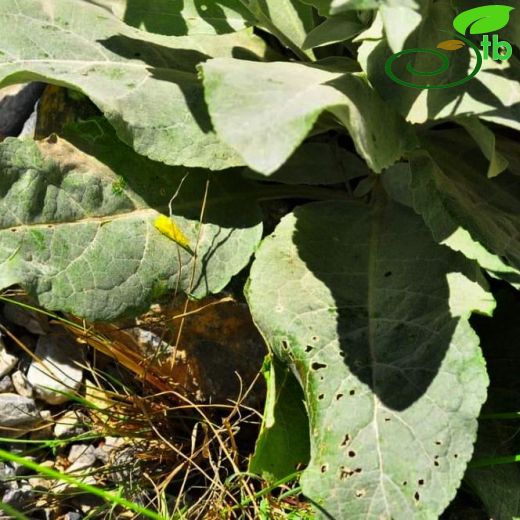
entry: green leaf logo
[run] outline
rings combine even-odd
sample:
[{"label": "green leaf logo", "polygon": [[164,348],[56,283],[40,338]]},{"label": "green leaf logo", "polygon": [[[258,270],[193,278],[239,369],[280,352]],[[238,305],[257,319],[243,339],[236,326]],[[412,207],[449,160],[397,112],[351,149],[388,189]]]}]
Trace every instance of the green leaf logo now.
[{"label": "green leaf logo", "polygon": [[453,25],[456,31],[465,35],[468,29],[470,34],[481,34],[495,32],[506,26],[509,21],[510,13],[514,8],[506,5],[489,5],[475,8],[465,11],[458,15],[454,20]]}]

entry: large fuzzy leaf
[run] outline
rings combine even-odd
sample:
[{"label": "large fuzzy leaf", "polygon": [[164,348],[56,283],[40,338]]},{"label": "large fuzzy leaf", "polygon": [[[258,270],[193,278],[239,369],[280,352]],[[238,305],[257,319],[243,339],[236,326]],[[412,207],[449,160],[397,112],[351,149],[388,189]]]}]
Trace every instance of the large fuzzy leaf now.
[{"label": "large fuzzy leaf", "polygon": [[[483,66],[476,76],[468,82],[456,87],[446,88],[433,88],[422,90],[399,85],[387,76],[384,65],[394,52],[383,39],[376,40],[369,33],[359,50],[359,60],[369,78],[371,83],[386,101],[397,108],[410,122],[417,123],[463,115],[472,115],[516,129],[520,129],[520,61],[514,56],[503,62],[496,62],[491,59],[483,59]],[[412,75],[407,67],[411,67],[420,72],[436,71],[441,65],[440,59],[427,52],[419,52],[402,56],[393,62],[392,68],[397,77],[414,84],[440,86],[467,78],[476,67],[476,51],[471,49],[467,45],[459,50],[445,53],[450,63],[446,72],[435,75]],[[420,26],[407,43],[407,49],[417,49],[436,50],[438,44],[448,39],[459,38],[451,23],[457,12],[450,1],[442,0],[432,4]]]},{"label": "large fuzzy leaf", "polygon": [[153,222],[160,213],[168,215],[168,202],[187,171],[151,162],[116,141],[97,124],[70,138],[87,151],[88,155],[65,141],[52,138],[41,143],[10,139],[0,145],[0,289],[16,283],[28,289],[43,307],[65,311],[93,320],[107,320],[144,310],[155,297],[175,287],[179,279],[181,289],[198,297],[221,290],[237,272],[246,265],[262,234],[261,214],[251,197],[250,185],[233,174],[206,177],[203,171],[192,171],[186,180],[174,205],[174,221],[194,249],[197,242],[200,210],[207,178],[210,182],[207,208],[202,229],[193,287],[190,282],[194,258],[155,228]]},{"label": "large fuzzy leaf", "polygon": [[[494,179],[487,179],[478,150],[468,144],[468,140],[459,132],[430,134],[425,140],[430,144],[431,154],[424,152],[414,154],[410,162],[411,172],[407,182],[411,190],[414,208],[424,219],[437,241],[465,254],[469,258],[477,260],[481,266],[497,276],[501,276],[516,286],[520,286],[520,178],[507,172]],[[392,174],[398,177],[406,174],[402,171]],[[402,182],[397,177],[395,182]]]},{"label": "large fuzzy leaf", "polygon": [[520,409],[520,380],[518,376],[520,369],[520,352],[518,348],[520,303],[517,293],[507,286],[496,284],[494,291],[498,305],[493,320],[475,316],[474,324],[480,338],[490,378],[490,385],[488,398],[483,408],[472,464],[465,475],[465,479],[482,501],[490,518],[503,519],[520,519],[520,503],[518,499],[518,491],[520,487],[520,468],[518,464],[484,465],[494,459],[510,458],[520,452],[520,440],[518,436],[518,423],[514,420],[504,420],[503,414],[511,414],[511,419]]},{"label": "large fuzzy leaf", "polygon": [[375,9],[378,8],[382,18],[387,39],[394,53],[402,50],[407,39],[415,30],[421,22],[421,16],[427,12],[429,4],[429,0],[407,0],[396,2],[392,0],[303,0],[304,2],[315,6],[322,15],[335,15],[353,10]]},{"label": "large fuzzy leaf", "polygon": [[448,248],[437,245],[421,219],[406,207],[380,201],[373,208],[359,203],[317,203],[304,206],[284,218],[273,234],[262,243],[252,268],[248,297],[254,320],[274,351],[296,369],[302,381],[310,419],[312,461],[303,476],[303,491],[332,518],[393,518],[397,520],[437,518],[453,497],[472,452],[479,411],[486,395],[487,377],[478,339],[466,320],[472,310],[488,313],[494,308],[493,297],[479,286],[476,266]]},{"label": "large fuzzy leaf", "polygon": [[508,168],[509,163],[505,157],[497,150],[495,133],[485,125],[478,120],[480,119],[474,117],[459,117],[456,120],[471,136],[479,146],[483,154],[489,162],[489,167],[487,173],[488,178],[492,178],[498,175]]},{"label": "large fuzzy leaf", "polygon": [[243,29],[252,21],[249,10],[238,0],[182,0],[96,0],[96,4],[104,6],[128,24],[135,27],[155,33],[177,36],[203,34],[220,34],[234,32]]},{"label": "large fuzzy leaf", "polygon": [[297,380],[288,368],[282,365],[279,359],[268,357],[263,370],[267,386],[267,391],[263,423],[256,444],[255,451],[249,463],[249,471],[257,474],[272,482],[278,482],[294,475],[297,470],[308,463],[310,449],[309,445],[308,420],[302,390]]},{"label": "large fuzzy leaf", "polygon": [[350,73],[331,72],[322,68],[293,63],[258,63],[223,58],[210,60],[202,65],[206,99],[214,126],[220,137],[239,152],[250,168],[267,175],[277,170],[303,141],[322,112],[329,111],[348,129],[358,152],[375,172],[379,172],[399,159],[409,149],[415,145],[415,136],[412,129],[384,104],[361,76]]},{"label": "large fuzzy leaf", "polygon": [[[340,184],[352,179],[367,176],[370,172],[365,163],[356,155],[341,148],[333,140],[327,142],[308,142],[301,146],[287,161],[280,169],[270,175],[268,180],[288,184],[304,184],[315,185]],[[265,176],[245,168],[244,173],[246,177],[258,180],[266,180]]]},{"label": "large fuzzy leaf", "polygon": [[82,91],[100,108],[116,129],[120,138],[141,154],[168,164],[219,169],[240,164],[240,159],[230,148],[219,141],[213,132],[195,69],[197,64],[212,56],[246,56],[250,59],[263,55],[265,45],[248,31],[229,35],[172,38],[143,32],[126,25],[105,9],[88,2],[72,2],[68,0],[0,0],[0,25],[3,29],[0,44],[0,86],[35,79],[67,86]]},{"label": "large fuzzy leaf", "polygon": [[257,23],[262,27],[273,33],[284,45],[293,50],[297,56],[303,59],[314,58],[314,53],[310,49],[302,53],[303,44],[307,35],[314,27],[314,16],[311,8],[298,0],[251,0],[248,4],[252,14],[256,17]]},{"label": "large fuzzy leaf", "polygon": [[329,18],[310,32],[305,39],[303,46],[306,49],[315,48],[350,39],[361,32],[364,27],[358,17],[356,12],[349,12]]}]

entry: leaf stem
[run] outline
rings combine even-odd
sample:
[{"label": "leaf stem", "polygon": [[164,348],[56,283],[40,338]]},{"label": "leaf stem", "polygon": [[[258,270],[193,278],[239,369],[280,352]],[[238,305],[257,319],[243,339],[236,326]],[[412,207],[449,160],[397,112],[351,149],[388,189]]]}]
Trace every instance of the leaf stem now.
[{"label": "leaf stem", "polygon": [[520,412],[508,412],[504,413],[499,413],[483,414],[478,418],[484,420],[497,419],[495,420],[508,419],[516,420],[520,419]]},{"label": "leaf stem", "polygon": [[165,520],[165,518],[157,513],[130,501],[114,493],[106,491],[100,488],[84,483],[80,480],[69,475],[61,473],[57,471],[38,464],[31,460],[0,449],[0,458],[8,461],[15,462],[35,471],[39,474],[47,477],[65,482],[75,486],[82,490],[102,498],[110,503],[119,505],[129,510],[155,520]]},{"label": "leaf stem", "polygon": [[511,456],[493,457],[478,459],[469,463],[468,467],[472,469],[477,468],[488,467],[503,464],[508,464],[513,463],[520,462],[520,455],[509,455]]}]

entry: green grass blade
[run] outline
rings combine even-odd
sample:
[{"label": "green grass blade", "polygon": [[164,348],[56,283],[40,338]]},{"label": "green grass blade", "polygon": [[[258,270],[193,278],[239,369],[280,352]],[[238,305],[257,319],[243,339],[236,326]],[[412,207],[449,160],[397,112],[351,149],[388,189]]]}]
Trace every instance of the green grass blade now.
[{"label": "green grass blade", "polygon": [[33,470],[42,475],[71,484],[84,491],[100,497],[109,503],[118,505],[152,519],[157,520],[166,520],[164,517],[146,508],[117,495],[94,486],[83,483],[79,480],[71,476],[40,465],[32,461],[0,449],[0,459],[2,459],[21,464],[26,467]]}]

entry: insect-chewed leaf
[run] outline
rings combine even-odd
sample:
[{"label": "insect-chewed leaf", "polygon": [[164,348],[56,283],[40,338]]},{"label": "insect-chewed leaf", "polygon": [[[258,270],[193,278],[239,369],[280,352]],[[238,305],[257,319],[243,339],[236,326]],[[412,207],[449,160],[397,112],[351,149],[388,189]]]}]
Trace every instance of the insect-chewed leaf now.
[{"label": "insect-chewed leaf", "polygon": [[443,41],[438,44],[437,45],[437,49],[438,48],[449,51],[455,51],[465,46],[465,43],[460,40],[453,39],[455,40],[447,40]]},{"label": "insect-chewed leaf", "polygon": [[453,26],[460,33],[465,35],[469,28],[469,34],[479,34],[495,32],[506,26],[509,21],[510,13],[514,8],[507,5],[486,5],[467,10],[461,13],[454,19]]},{"label": "insect-chewed leaf", "polygon": [[159,230],[163,234],[172,240],[191,253],[193,253],[192,249],[190,248],[188,239],[175,223],[173,222],[171,218],[165,216],[165,215],[161,215],[155,219],[154,224],[155,228]]}]

